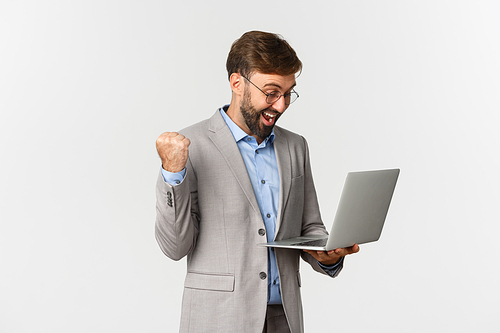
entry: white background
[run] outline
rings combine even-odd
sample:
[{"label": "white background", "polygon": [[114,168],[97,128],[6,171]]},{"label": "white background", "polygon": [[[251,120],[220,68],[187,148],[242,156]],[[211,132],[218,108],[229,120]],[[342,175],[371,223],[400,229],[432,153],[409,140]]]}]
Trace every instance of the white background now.
[{"label": "white background", "polygon": [[306,265],[302,266],[303,294],[306,331],[369,332],[500,332],[499,252],[498,248],[500,165],[500,4],[496,1],[293,1],[289,2],[175,1],[1,1],[0,8],[0,332],[177,332],[186,260],[174,263],[162,254],[154,239],[155,198],[154,187],[160,165],[155,149],[155,138],[164,131],[175,131],[210,116],[231,98],[224,65],[231,43],[243,33],[254,29],[281,33],[292,45],[305,65],[296,90],[301,96],[280,121],[280,125],[306,136],[310,145],[315,180],[325,223],[330,228],[346,171],[399,167],[402,172],[380,242],[362,245],[360,253],[347,259],[343,273],[334,281],[314,272]]}]

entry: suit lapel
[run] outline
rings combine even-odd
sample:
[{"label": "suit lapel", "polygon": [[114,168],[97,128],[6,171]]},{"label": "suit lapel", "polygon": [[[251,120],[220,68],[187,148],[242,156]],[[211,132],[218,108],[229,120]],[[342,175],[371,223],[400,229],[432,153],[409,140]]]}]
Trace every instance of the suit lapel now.
[{"label": "suit lapel", "polygon": [[219,109],[210,120],[210,124],[208,129],[209,133],[209,137],[223,156],[234,176],[237,180],[250,203],[253,209],[261,216],[260,210],[256,199],[252,184],[242,157],[234,138],[229,128],[220,114]]},{"label": "suit lapel", "polygon": [[291,159],[288,145],[288,141],[282,136],[278,127],[275,127],[274,131],[275,133],[274,147],[276,155],[280,179],[279,201],[278,214],[276,224],[276,229],[275,238],[278,233],[282,221],[281,220],[282,214],[287,197],[288,198],[291,186]]}]

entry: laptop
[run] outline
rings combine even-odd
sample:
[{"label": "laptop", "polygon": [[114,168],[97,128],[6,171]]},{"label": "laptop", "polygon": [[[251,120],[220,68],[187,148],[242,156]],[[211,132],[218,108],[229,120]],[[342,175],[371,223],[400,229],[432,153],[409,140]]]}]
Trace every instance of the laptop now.
[{"label": "laptop", "polygon": [[261,246],[281,248],[302,249],[324,251],[328,251],[339,248],[349,247],[355,244],[362,244],[377,241],[380,237],[400,171],[399,169],[391,169],[387,170],[379,170],[355,172],[348,172],[332,227],[329,235],[310,235],[272,242],[257,244]]}]

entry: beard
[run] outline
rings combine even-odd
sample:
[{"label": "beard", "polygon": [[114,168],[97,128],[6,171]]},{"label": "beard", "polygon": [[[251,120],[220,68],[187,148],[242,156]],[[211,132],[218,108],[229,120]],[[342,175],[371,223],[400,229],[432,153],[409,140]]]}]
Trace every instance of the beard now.
[{"label": "beard", "polygon": [[[263,139],[264,139],[270,135],[274,127],[274,125],[278,119],[280,115],[277,111],[270,108],[266,108],[258,112],[251,102],[251,96],[249,90],[245,88],[243,99],[240,105],[240,111],[244,119],[247,126],[253,134]],[[268,126],[262,123],[261,118],[262,113],[266,111],[270,113],[277,114],[271,126]]]}]

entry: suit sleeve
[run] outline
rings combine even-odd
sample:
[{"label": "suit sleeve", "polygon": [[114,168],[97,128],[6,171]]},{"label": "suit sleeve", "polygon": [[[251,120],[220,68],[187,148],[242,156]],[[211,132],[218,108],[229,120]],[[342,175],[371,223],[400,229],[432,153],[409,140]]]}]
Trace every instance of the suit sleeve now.
[{"label": "suit sleeve", "polygon": [[[305,195],[303,212],[302,235],[315,234],[328,234],[322,221],[319,206],[311,169],[309,151],[307,141],[303,138],[305,147],[304,184],[304,197]],[[339,274],[343,267],[343,260],[337,265],[335,265],[335,269],[326,271],[322,268],[320,266],[317,260],[309,254],[302,251],[301,254],[302,259],[310,264],[314,270],[332,277],[335,277]]]},{"label": "suit sleeve", "polygon": [[[174,260],[179,260],[191,252],[195,246],[199,228],[199,218],[196,181],[192,167],[187,167],[185,179],[179,184],[174,186],[166,182],[160,170],[156,186],[156,211],[155,234],[156,239],[161,249],[166,256]],[[190,166],[190,162],[188,159],[188,166]]]}]

